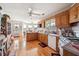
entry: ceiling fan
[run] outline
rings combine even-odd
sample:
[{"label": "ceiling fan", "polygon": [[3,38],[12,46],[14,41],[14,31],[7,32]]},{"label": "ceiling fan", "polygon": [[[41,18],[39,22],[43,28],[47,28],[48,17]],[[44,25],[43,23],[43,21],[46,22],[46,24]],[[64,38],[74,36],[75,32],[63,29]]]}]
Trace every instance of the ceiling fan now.
[{"label": "ceiling fan", "polygon": [[41,16],[45,15],[45,13],[41,13],[33,10],[32,8],[28,8],[27,10],[29,15],[30,16],[34,15]]}]

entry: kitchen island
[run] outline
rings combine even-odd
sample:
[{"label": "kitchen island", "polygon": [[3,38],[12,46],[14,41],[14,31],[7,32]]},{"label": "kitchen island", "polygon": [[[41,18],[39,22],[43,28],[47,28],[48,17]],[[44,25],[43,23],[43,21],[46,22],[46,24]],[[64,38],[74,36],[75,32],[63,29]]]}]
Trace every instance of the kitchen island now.
[{"label": "kitchen island", "polygon": [[31,41],[39,39],[38,38],[38,33],[36,32],[28,32],[30,33],[25,33],[27,34],[26,37],[26,41]]},{"label": "kitchen island", "polygon": [[29,42],[27,41],[39,40],[39,41],[44,43],[44,44],[48,45],[48,35],[43,33],[31,32],[27,33],[25,34],[27,34],[26,37],[26,41]]}]

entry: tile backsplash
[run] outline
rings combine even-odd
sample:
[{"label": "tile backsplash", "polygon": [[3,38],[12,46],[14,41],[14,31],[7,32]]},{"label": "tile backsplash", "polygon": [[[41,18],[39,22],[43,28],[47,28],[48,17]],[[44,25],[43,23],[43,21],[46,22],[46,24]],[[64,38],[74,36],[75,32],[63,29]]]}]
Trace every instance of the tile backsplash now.
[{"label": "tile backsplash", "polygon": [[79,36],[79,23],[77,23],[77,25],[72,27],[72,29],[75,33],[78,38]]}]

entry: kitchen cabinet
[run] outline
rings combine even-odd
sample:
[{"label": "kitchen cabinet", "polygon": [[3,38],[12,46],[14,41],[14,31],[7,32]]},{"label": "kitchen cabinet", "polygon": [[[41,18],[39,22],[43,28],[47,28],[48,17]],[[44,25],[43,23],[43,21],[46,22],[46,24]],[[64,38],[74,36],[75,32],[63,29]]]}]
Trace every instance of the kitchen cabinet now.
[{"label": "kitchen cabinet", "polygon": [[55,16],[56,21],[56,25],[58,28],[62,28],[69,27],[69,16],[68,11],[63,11],[65,12],[60,13]]},{"label": "kitchen cabinet", "polygon": [[69,23],[74,23],[79,21],[79,3],[74,4],[70,9],[69,12]]},{"label": "kitchen cabinet", "polygon": [[48,35],[42,33],[38,33],[38,39],[39,41],[44,43],[44,44],[48,45]]},{"label": "kitchen cabinet", "polygon": [[47,46],[48,44],[48,35],[45,34],[44,37],[44,41]]},{"label": "kitchen cabinet", "polygon": [[41,35],[42,34],[38,33],[38,40],[41,41]]},{"label": "kitchen cabinet", "polygon": [[27,33],[26,40],[29,41],[37,40],[38,38],[38,34],[36,33]]},{"label": "kitchen cabinet", "polygon": [[62,27],[69,27],[69,15],[68,11],[66,11],[62,13],[61,18]]},{"label": "kitchen cabinet", "polygon": [[63,50],[63,56],[76,56],[76,55],[66,50]]},{"label": "kitchen cabinet", "polygon": [[57,15],[56,15],[55,19],[56,17],[56,26],[59,28],[63,27],[60,25],[62,25],[60,19],[61,21],[61,15],[59,14]]},{"label": "kitchen cabinet", "polygon": [[43,42],[44,41],[44,37],[43,34],[40,34],[40,39],[41,37],[40,41]]},{"label": "kitchen cabinet", "polygon": [[42,23],[42,27],[40,28],[44,28],[45,26],[43,21]]},{"label": "kitchen cabinet", "polygon": [[45,26],[45,22],[46,21],[42,20],[38,23],[39,27],[44,28]]},{"label": "kitchen cabinet", "polygon": [[78,13],[77,12],[78,16],[76,17],[78,17],[77,21],[79,21],[79,4],[77,5]]},{"label": "kitchen cabinet", "polygon": [[77,21],[77,16],[78,10],[76,5],[75,4],[71,9],[70,7],[69,14],[70,21],[68,22],[72,23]]}]

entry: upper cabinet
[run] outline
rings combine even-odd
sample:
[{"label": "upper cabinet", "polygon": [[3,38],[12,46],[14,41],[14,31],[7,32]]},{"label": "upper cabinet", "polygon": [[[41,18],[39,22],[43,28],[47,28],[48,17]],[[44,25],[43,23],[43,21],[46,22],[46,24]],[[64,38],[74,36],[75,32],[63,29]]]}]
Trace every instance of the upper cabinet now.
[{"label": "upper cabinet", "polygon": [[45,21],[43,19],[42,24],[42,28],[45,28]]},{"label": "upper cabinet", "polygon": [[69,20],[70,18],[69,23],[71,23],[78,22],[79,20],[79,5],[78,7],[79,4],[76,4],[70,8],[69,13]]},{"label": "upper cabinet", "polygon": [[56,26],[59,28],[63,27],[60,25],[62,25],[61,22],[61,14],[57,14],[55,17],[56,21]]},{"label": "upper cabinet", "polygon": [[72,7],[69,11],[69,17],[70,21],[69,22],[71,23],[76,22],[77,17],[77,13],[78,11],[76,5]]},{"label": "upper cabinet", "polygon": [[[71,8],[63,12],[59,13],[56,15],[55,16],[55,21],[56,19],[55,23],[58,28],[64,28],[69,27],[71,23],[79,22],[79,3],[74,4],[72,7],[69,7]],[[46,27],[49,26],[50,22],[51,21],[47,21],[45,25]],[[44,26],[44,21],[43,24]],[[46,26],[46,24],[47,24],[47,25]]]},{"label": "upper cabinet", "polygon": [[45,21],[43,20],[41,20],[38,24],[40,28],[44,28],[45,26]]},{"label": "upper cabinet", "polygon": [[62,28],[69,27],[69,16],[68,11],[63,11],[65,12],[60,13],[55,16],[56,21],[56,25],[58,28]]},{"label": "upper cabinet", "polygon": [[61,18],[62,27],[69,27],[69,15],[68,11],[66,11],[62,13]]}]

